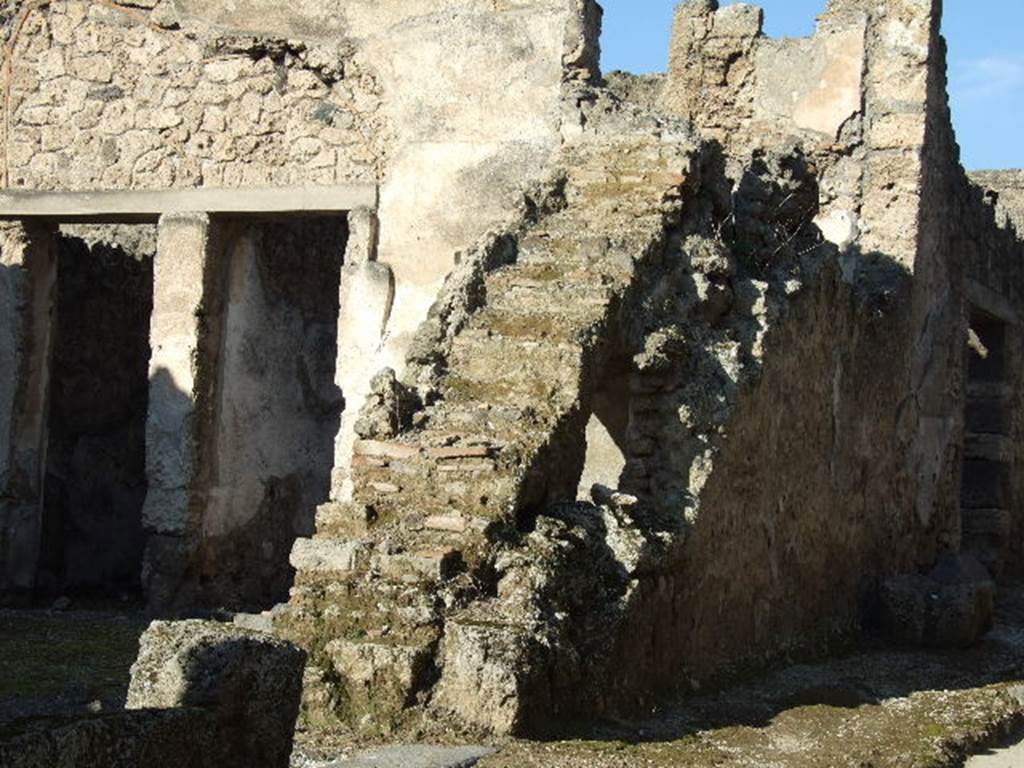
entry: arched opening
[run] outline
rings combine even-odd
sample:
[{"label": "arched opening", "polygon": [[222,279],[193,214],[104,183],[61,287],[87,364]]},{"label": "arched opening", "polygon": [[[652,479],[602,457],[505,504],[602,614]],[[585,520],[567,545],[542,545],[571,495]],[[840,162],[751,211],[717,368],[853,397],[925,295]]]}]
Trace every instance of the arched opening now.
[{"label": "arched opening", "polygon": [[592,410],[585,432],[586,448],[585,459],[577,496],[578,500],[589,501],[599,494],[594,494],[595,487],[618,491],[621,478],[627,463],[627,434],[629,425],[630,395],[628,371],[615,369],[608,371],[599,388],[592,397]]}]

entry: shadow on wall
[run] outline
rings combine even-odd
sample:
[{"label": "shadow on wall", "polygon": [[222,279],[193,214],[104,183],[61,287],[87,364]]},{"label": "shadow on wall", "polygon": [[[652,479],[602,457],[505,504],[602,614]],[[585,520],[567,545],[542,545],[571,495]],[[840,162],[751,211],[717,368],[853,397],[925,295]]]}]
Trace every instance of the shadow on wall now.
[{"label": "shadow on wall", "polygon": [[[182,540],[155,543],[148,564],[151,603],[261,612],[286,599],[295,574],[287,562],[295,538],[314,534],[316,507],[329,499],[334,451],[344,400],[336,382],[340,271],[348,232],[344,217],[290,217],[224,222],[223,287],[224,307],[213,324],[210,346],[216,347],[216,383],[198,397],[210,406],[197,414],[197,474],[189,521],[187,570],[179,576],[172,571]],[[166,580],[157,572],[159,567],[172,568]],[[178,393],[164,392],[161,397],[174,398]],[[183,586],[171,586],[180,577]]]},{"label": "shadow on wall", "polygon": [[[161,495],[160,508],[170,507],[184,514],[184,521],[145,520],[146,540],[141,579],[148,603],[160,613],[172,612],[193,604],[195,596],[196,555],[200,542],[197,522],[201,511],[192,508],[187,480],[192,470],[192,443],[182,440],[181,431],[191,429],[195,404],[191,396],[179,387],[172,372],[161,366],[153,371],[149,380],[149,411],[146,436],[148,495]],[[147,499],[147,508],[155,506]]]}]

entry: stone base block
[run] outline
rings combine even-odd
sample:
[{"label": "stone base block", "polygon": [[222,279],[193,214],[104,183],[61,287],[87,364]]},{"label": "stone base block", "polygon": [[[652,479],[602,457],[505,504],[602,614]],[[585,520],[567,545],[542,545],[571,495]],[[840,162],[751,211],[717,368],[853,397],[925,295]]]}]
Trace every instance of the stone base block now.
[{"label": "stone base block", "polygon": [[127,705],[129,709],[164,709],[185,707],[206,709],[215,715],[223,741],[231,745],[231,752],[240,756],[241,764],[261,765],[270,768],[287,768],[300,702],[305,653],[291,644],[264,634],[212,622],[192,620],[177,622],[154,622],[141,638],[139,655],[133,667]]},{"label": "stone base block", "polygon": [[985,568],[972,557],[951,555],[941,559],[936,567],[927,575],[901,575],[888,580],[881,587],[881,603],[883,626],[888,636],[899,643],[930,648],[965,648],[977,643],[993,625],[995,585]]}]

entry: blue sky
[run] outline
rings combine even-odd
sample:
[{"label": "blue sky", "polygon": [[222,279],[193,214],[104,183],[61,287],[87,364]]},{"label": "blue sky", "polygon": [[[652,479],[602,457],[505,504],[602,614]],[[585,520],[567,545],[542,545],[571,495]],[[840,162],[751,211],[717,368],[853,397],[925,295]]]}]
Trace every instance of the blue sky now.
[{"label": "blue sky", "polygon": [[[945,0],[944,32],[949,44],[950,82],[953,116],[965,166],[970,169],[1024,167],[1024,0]],[[605,70],[620,69],[639,73],[665,70],[675,0],[599,0],[605,9],[602,64]],[[767,33],[774,36],[792,36],[812,34],[815,16],[823,11],[827,0],[761,0],[757,3],[765,9]]]}]

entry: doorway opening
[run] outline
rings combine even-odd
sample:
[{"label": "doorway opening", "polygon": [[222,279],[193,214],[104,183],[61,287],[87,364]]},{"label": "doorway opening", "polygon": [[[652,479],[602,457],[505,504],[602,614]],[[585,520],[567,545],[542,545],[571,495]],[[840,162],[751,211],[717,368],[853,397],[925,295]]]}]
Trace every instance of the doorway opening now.
[{"label": "doorway opening", "polygon": [[203,517],[198,579],[206,600],[237,610],[264,610],[286,599],[294,574],[288,563],[294,539],[314,534],[316,507],[329,499],[334,458],[334,444],[345,402],[336,381],[336,370],[341,269],[348,236],[347,218],[340,216],[285,216],[226,222],[224,265],[226,302],[223,311],[211,462],[206,507]]},{"label": "doorway opening", "polygon": [[149,329],[153,303],[153,260],[156,249],[156,227],[147,225],[119,226],[64,226],[59,237],[56,293],[54,301],[41,544],[37,588],[42,596],[57,594],[106,598],[139,596],[144,543],[142,509],[146,494],[145,440],[148,397]]},{"label": "doorway opening", "polygon": [[1008,372],[1006,323],[978,309],[972,308],[969,320],[966,369],[965,443],[961,500],[962,550],[976,556],[995,576],[1001,571],[1009,531],[1011,502],[1010,475],[1012,457],[1010,433],[1011,421],[1011,388],[1007,379]]}]

